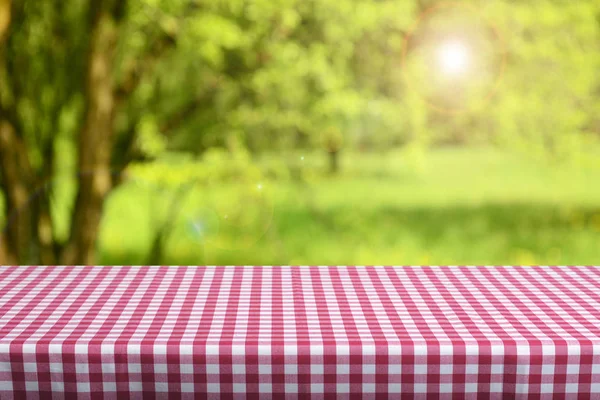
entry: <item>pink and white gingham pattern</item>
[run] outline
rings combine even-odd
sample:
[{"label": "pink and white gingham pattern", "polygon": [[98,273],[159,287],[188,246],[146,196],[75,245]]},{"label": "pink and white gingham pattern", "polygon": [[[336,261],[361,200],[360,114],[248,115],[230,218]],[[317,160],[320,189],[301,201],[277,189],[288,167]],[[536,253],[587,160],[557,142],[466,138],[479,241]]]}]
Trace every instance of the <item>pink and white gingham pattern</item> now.
[{"label": "pink and white gingham pattern", "polygon": [[312,398],[569,398],[600,398],[600,268],[590,267],[82,267],[0,267],[0,399],[43,398],[117,399],[124,398],[297,398],[310,393]]}]

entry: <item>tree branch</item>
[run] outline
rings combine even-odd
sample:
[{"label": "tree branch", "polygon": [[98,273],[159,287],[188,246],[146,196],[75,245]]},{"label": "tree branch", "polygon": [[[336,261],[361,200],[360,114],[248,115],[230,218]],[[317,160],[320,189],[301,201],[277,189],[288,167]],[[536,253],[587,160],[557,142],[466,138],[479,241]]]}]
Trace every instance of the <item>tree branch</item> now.
[{"label": "tree branch", "polygon": [[202,104],[205,99],[202,97],[196,97],[183,107],[169,117],[159,128],[161,133],[168,135],[179,127],[192,116],[196,113],[198,109]]},{"label": "tree branch", "polygon": [[216,79],[204,93],[193,98],[176,112],[171,115],[167,119],[159,128],[160,132],[168,136],[174,131],[184,124],[190,118],[202,107],[203,107],[210,98],[218,91],[220,84],[220,80]]},{"label": "tree branch", "polygon": [[118,22],[119,7],[115,6],[117,0],[105,0],[92,3],[90,9],[91,33],[87,56],[85,93],[84,123],[78,137],[78,187],[68,240],[61,255],[61,262],[65,264],[94,264],[96,245],[105,198],[112,188],[112,179],[110,171],[111,155],[113,149],[114,119],[117,108],[114,93],[114,69],[116,48],[120,26]]},{"label": "tree branch", "polygon": [[115,87],[115,94],[117,102],[120,104],[126,101],[137,88],[145,76],[152,72],[158,61],[167,51],[175,47],[177,42],[177,37],[162,30],[161,36],[156,40],[151,41],[153,46],[141,57],[141,60],[134,61],[125,73],[125,76],[121,83]]},{"label": "tree branch", "polygon": [[11,0],[0,0],[0,46],[5,38],[5,34],[10,26],[11,18]]}]

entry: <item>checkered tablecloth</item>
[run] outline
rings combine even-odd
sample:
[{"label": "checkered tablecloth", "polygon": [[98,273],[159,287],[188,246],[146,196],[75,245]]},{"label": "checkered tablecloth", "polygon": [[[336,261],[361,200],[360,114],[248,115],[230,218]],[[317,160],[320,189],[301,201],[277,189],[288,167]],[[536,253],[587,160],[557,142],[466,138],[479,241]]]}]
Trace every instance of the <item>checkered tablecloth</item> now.
[{"label": "checkered tablecloth", "polygon": [[392,398],[489,398],[600,398],[600,268],[590,267],[0,267],[0,399],[27,398],[89,398],[304,398],[309,392],[313,398]]}]

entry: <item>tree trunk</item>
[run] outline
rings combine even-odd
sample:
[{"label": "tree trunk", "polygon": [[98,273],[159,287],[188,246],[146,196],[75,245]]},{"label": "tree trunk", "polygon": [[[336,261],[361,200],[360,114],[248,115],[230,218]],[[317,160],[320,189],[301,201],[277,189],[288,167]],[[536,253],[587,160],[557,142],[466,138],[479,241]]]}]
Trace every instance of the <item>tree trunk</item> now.
[{"label": "tree trunk", "polygon": [[27,151],[23,142],[16,134],[14,129],[7,121],[0,122],[0,167],[3,177],[3,189],[6,202],[6,226],[0,236],[0,263],[23,264],[39,264],[50,265],[55,263],[56,259],[54,249],[53,227],[50,212],[50,203],[49,192],[41,188],[36,188],[36,179],[29,162]]},{"label": "tree trunk", "polygon": [[[5,201],[5,214],[6,218],[5,225],[0,233],[0,264],[8,264],[27,263],[31,260],[30,253],[30,247],[32,240],[31,210],[27,207],[30,194],[31,173],[27,151],[14,125],[14,101],[8,104],[0,103],[0,170],[2,174],[2,190]],[[0,68],[5,69],[5,43],[7,39],[11,20],[11,2],[7,0],[0,0]]]},{"label": "tree trunk", "polygon": [[330,150],[328,151],[329,159],[329,172],[332,174],[337,174],[339,171],[339,150]]},{"label": "tree trunk", "polygon": [[0,265],[15,265],[16,263],[14,259],[10,253],[9,253],[3,232],[0,232]]},{"label": "tree trunk", "polygon": [[105,198],[112,188],[111,165],[111,155],[114,125],[115,108],[114,85],[112,75],[117,35],[117,19],[109,8],[96,5],[96,15],[92,16],[93,22],[86,76],[86,97],[85,122],[78,141],[78,190],[72,220],[69,240],[63,252],[62,263],[69,265],[77,264],[84,265],[94,264],[97,241]]},{"label": "tree trunk", "polygon": [[193,184],[190,183],[181,185],[175,192],[171,200],[166,218],[159,224],[151,244],[151,247],[145,262],[146,265],[161,265],[164,261],[164,252],[166,243],[174,228],[178,216],[182,208],[182,206],[189,193],[193,188]]},{"label": "tree trunk", "polygon": [[4,35],[8,28],[10,24],[11,14],[11,0],[0,0],[0,44],[4,37]]},{"label": "tree trunk", "polygon": [[[12,93],[5,104],[0,101],[0,171],[2,178],[1,189],[5,198],[7,218],[6,229],[0,232],[0,264],[55,264],[93,264],[96,244],[105,198],[115,184],[111,175],[111,155],[115,108],[115,92],[112,75],[119,24],[125,13],[127,0],[93,0],[89,2],[89,37],[84,78],[82,82],[85,107],[77,140],[78,152],[77,191],[68,241],[63,245],[56,242],[50,209],[51,187],[39,187],[39,183],[52,178],[52,163],[54,152],[52,142],[44,153],[44,167],[39,170],[33,170],[30,164],[28,147],[16,107],[20,93]],[[4,43],[10,35],[11,0],[0,0],[0,67],[5,67],[3,55]]]},{"label": "tree trunk", "polygon": [[28,205],[30,194],[31,180],[30,169],[26,150],[17,136],[14,127],[0,114],[0,167],[3,179],[6,208],[6,227],[0,238],[0,254],[5,256],[7,262],[12,264],[17,263],[22,264],[35,263],[31,256],[31,248],[33,241],[32,211]]},{"label": "tree trunk", "polygon": [[35,200],[34,209],[35,234],[39,252],[38,258],[42,265],[52,265],[57,263],[57,258],[54,233],[54,228],[51,216],[50,205],[51,187],[46,188],[41,188],[39,193],[34,200]]}]

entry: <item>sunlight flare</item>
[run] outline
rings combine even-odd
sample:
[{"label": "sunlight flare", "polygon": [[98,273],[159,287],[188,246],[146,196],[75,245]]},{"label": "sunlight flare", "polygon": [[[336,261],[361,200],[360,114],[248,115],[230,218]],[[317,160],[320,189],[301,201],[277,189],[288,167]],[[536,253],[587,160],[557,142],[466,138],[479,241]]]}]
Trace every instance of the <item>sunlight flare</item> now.
[{"label": "sunlight flare", "polygon": [[463,43],[459,41],[450,41],[443,44],[438,51],[438,61],[441,68],[444,73],[450,75],[461,75],[469,69],[470,61],[470,49]]}]

